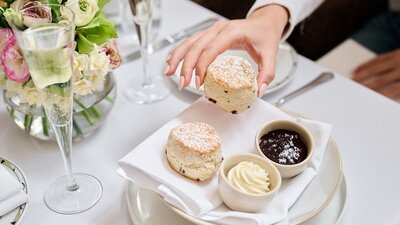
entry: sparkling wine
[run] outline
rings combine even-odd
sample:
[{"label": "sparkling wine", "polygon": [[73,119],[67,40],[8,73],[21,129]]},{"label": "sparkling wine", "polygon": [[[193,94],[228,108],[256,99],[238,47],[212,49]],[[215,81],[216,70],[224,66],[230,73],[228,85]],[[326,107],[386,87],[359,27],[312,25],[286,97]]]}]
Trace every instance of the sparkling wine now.
[{"label": "sparkling wine", "polygon": [[[28,38],[24,39],[24,58],[28,65],[31,76],[37,88],[42,89],[53,84],[68,82],[72,77],[71,58],[71,49],[66,45],[70,44],[60,36],[51,41],[45,40],[38,42],[33,41]],[[61,29],[65,27],[61,25],[51,25],[28,30],[27,32],[32,34],[34,36],[46,35],[51,34],[57,35]]]},{"label": "sparkling wine", "polygon": [[71,59],[72,51],[69,45],[70,43],[63,33],[66,25],[58,24],[34,28],[31,28],[25,31],[27,35],[22,42],[23,47],[24,59],[28,65],[33,82],[38,89],[40,97],[48,117],[55,126],[63,126],[67,124],[71,121],[72,111],[72,97],[71,82],[72,74]]}]

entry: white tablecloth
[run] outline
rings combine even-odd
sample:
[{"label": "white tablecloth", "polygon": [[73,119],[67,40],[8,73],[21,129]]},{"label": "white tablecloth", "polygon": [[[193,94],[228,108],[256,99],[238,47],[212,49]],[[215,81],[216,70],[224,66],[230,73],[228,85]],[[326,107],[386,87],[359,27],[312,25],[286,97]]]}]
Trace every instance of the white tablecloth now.
[{"label": "white tablecloth", "polygon": [[[11,121],[4,107],[4,103],[0,102],[0,154],[18,164],[26,174],[28,180],[30,201],[21,225],[39,224],[44,225],[65,225],[80,224],[107,225],[111,224],[126,225],[131,224],[126,206],[124,193],[125,181],[116,174],[118,161],[149,135],[180,112],[197,99],[197,96],[184,91],[180,92],[174,87],[171,96],[161,102],[150,105],[137,105],[129,103],[123,95],[124,86],[131,76],[141,76],[141,61],[135,61],[121,66],[115,73],[118,86],[118,97],[113,110],[106,122],[100,130],[84,140],[75,142],[73,148],[73,165],[75,171],[90,173],[99,178],[104,186],[104,194],[98,205],[86,212],[71,216],[60,215],[47,209],[42,200],[44,192],[55,179],[64,173],[61,156],[55,143],[42,142],[26,135]],[[400,136],[400,105],[361,86],[347,79],[337,76],[334,80],[306,93],[287,103],[284,107],[298,112],[310,118],[328,123],[333,125],[333,135],[341,150],[348,187],[349,204],[342,224],[400,224],[399,201],[400,179],[398,179],[400,169],[398,140]],[[210,12],[186,0],[163,0],[163,22],[159,38],[196,23],[210,16]],[[268,101],[272,101],[309,81],[325,69],[300,56],[294,80],[282,90],[263,98]],[[153,72],[161,73],[165,57],[170,49],[165,49],[150,58]]]}]

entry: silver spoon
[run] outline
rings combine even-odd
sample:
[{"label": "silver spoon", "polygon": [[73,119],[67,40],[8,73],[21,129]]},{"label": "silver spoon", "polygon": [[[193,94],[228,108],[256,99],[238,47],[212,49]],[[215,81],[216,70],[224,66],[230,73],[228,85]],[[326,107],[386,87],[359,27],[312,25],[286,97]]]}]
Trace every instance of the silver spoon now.
[{"label": "silver spoon", "polygon": [[323,72],[316,78],[307,84],[296,90],[282,97],[276,102],[273,104],[277,107],[279,107],[285,103],[289,100],[303,93],[308,90],[334,78],[334,74],[331,72]]}]

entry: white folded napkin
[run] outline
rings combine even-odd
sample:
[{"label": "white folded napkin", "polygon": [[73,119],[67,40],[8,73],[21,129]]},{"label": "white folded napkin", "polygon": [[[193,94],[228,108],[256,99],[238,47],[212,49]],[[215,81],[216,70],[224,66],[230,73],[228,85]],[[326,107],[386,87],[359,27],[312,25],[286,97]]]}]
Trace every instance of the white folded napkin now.
[{"label": "white folded napkin", "polygon": [[331,131],[330,125],[302,119],[296,119],[310,130],[315,140],[315,153],[309,166],[299,176],[283,182],[280,190],[271,204],[262,213],[247,213],[232,211],[225,207],[219,195],[217,176],[205,182],[196,182],[185,178],[174,171],[169,167],[165,154],[165,148],[170,130],[179,124],[197,121],[208,123],[215,127],[222,140],[222,156],[227,157],[233,154],[246,152],[257,154],[254,142],[256,131],[265,123],[274,119],[295,119],[275,107],[260,99],[255,100],[250,109],[238,115],[232,115],[220,110],[203,98],[201,98],[174,119],[169,122],[144,141],[119,162],[121,168],[119,174],[135,182],[139,185],[154,191],[163,197],[165,201],[193,216],[219,224],[271,224],[282,220],[286,217],[288,210],[294,203],[317,173],[319,165],[324,153]]},{"label": "white folded napkin", "polygon": [[12,210],[23,204],[27,202],[28,198],[26,194],[22,191],[23,187],[21,183],[19,183],[1,164],[0,167],[0,217],[6,214]]}]

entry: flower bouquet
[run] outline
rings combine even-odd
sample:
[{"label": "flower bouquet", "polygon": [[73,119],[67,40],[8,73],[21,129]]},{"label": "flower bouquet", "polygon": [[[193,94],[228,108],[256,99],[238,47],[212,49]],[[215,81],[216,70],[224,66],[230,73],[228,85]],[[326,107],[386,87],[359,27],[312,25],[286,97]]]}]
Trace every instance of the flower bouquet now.
[{"label": "flower bouquet", "polygon": [[[56,13],[63,13],[63,10],[51,9],[51,4],[60,4],[74,12],[75,36],[75,46],[72,84],[74,96],[74,110],[73,125],[75,137],[84,135],[99,127],[105,116],[111,108],[115,97],[115,90],[112,77],[110,72],[121,64],[121,58],[113,40],[118,35],[113,22],[107,18],[102,11],[103,7],[110,0],[0,0],[0,86],[4,91],[3,95],[10,115],[18,125],[31,135],[45,140],[54,139],[54,135],[49,127],[48,121],[42,107],[45,102],[40,98],[37,88],[58,82],[50,79],[62,79],[62,76],[50,76],[45,79],[33,81],[14,34],[10,27],[12,18],[15,25],[15,18],[18,18],[18,23],[27,28],[36,27],[50,23],[52,19],[52,15]],[[35,6],[35,10],[25,10]]]}]

